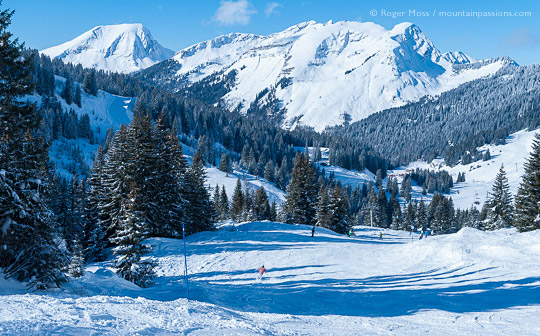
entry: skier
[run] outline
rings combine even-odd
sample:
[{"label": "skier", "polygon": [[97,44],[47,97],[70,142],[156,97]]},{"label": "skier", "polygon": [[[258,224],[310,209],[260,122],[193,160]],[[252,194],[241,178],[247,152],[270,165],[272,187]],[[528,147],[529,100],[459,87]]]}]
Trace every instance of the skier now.
[{"label": "skier", "polygon": [[315,226],[314,225],[311,232],[311,236],[313,239],[315,231]]},{"label": "skier", "polygon": [[257,269],[258,273],[257,279],[260,280],[262,280],[263,274],[267,272],[267,271],[264,266],[263,264],[261,267]]},{"label": "skier", "polygon": [[422,232],[420,237],[419,238],[420,241],[424,236],[424,233]]},{"label": "skier", "polygon": [[351,228],[348,233],[348,235],[350,238],[353,234],[353,229]]},{"label": "skier", "polygon": [[379,237],[380,241],[381,240],[383,239],[383,235],[382,232],[380,232]]}]

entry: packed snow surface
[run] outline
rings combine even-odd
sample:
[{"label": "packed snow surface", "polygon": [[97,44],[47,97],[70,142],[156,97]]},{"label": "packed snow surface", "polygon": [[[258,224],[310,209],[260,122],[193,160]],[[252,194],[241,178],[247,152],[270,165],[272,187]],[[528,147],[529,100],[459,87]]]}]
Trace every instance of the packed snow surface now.
[{"label": "packed snow surface", "polygon": [[[442,53],[416,25],[409,23],[401,23],[389,30],[371,22],[338,22],[318,23],[311,21],[299,24],[280,32],[265,36],[250,34],[229,34],[196,44],[176,53],[172,59],[178,62],[178,70],[175,75],[181,80],[196,82],[212,74],[236,72],[236,81],[224,98],[231,110],[241,106],[241,111],[246,111],[259,94],[265,90],[260,103],[276,98],[279,102],[278,106],[286,111],[285,127],[294,127],[299,124],[309,125],[320,131],[329,126],[341,124],[350,117],[350,121],[357,121],[384,109],[399,106],[427,95],[435,95],[469,81],[493,74],[510,60],[480,62],[460,52]],[[474,66],[466,66],[474,62]]]},{"label": "packed snow surface", "polygon": [[43,50],[42,53],[51,57],[61,59],[67,63],[81,64],[83,67],[115,72],[128,73],[146,68],[173,56],[174,52],[160,45],[152,36],[148,29],[141,24],[121,24],[115,25],[97,26],[72,40],[56,46]]},{"label": "packed snow surface", "polygon": [[[314,238],[310,238],[311,226],[256,222],[237,225],[223,224],[217,231],[198,233],[187,238],[190,302],[186,300],[182,241],[173,239],[151,239],[147,242],[154,247],[151,257],[158,262],[156,283],[152,288],[142,289],[118,277],[107,262],[88,265],[84,277],[72,281],[61,290],[48,292],[27,292],[22,285],[10,280],[0,280],[0,334],[50,335],[136,334],[215,335],[357,335],[536,335],[540,333],[540,269],[538,265],[540,254],[540,232],[517,233],[513,228],[484,233],[467,227],[455,234],[429,237],[420,241],[418,234],[356,226],[355,237],[348,237],[318,228]],[[255,279],[256,269],[264,264],[268,271],[261,281]]]}]

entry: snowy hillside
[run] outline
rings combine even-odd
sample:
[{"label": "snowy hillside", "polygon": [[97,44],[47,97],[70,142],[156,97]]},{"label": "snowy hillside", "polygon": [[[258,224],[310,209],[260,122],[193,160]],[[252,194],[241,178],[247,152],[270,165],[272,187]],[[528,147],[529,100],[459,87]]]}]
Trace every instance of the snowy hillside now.
[{"label": "snowy hillside", "polygon": [[[20,284],[0,278],[0,334],[162,334],[225,335],[419,335],[534,335],[540,330],[540,273],[537,263],[540,253],[540,232],[518,233],[512,229],[484,232],[466,228],[455,234],[431,237],[421,240],[402,231],[383,230],[383,240],[378,239],[379,230],[357,226],[355,237],[345,237],[320,228],[311,239],[309,226],[262,222],[237,225],[235,232],[226,226],[215,232],[202,232],[187,238],[191,302],[185,300],[184,265],[181,241],[172,239],[152,239],[147,242],[155,247],[151,256],[158,262],[156,283],[153,287],[142,289],[118,277],[107,262],[89,265],[83,278],[74,280],[57,292],[27,292]],[[255,269],[264,264],[268,271],[262,281],[255,280]]]},{"label": "snowy hillside", "polygon": [[[532,131],[520,131],[509,136],[506,140],[506,144],[497,146],[493,145],[486,145],[479,148],[479,152],[483,153],[489,149],[491,155],[491,159],[487,161],[479,161],[464,165],[461,164],[453,167],[449,167],[445,165],[443,160],[438,159],[429,164],[425,162],[414,162],[405,167],[401,167],[388,173],[393,173],[398,176],[406,171],[406,169],[414,169],[418,168],[436,170],[447,170],[455,179],[458,173],[465,173],[466,181],[455,185],[450,194],[457,208],[467,209],[474,205],[480,209],[487,198],[487,194],[491,191],[493,183],[501,164],[503,164],[508,178],[511,193],[515,196],[524,172],[524,164],[528,157],[531,151],[534,135],[540,131],[540,129]],[[426,199],[426,196],[420,195],[422,190],[421,186],[413,186],[413,198],[418,199],[422,198]],[[478,204],[473,203],[478,200]]]},{"label": "snowy hillside", "polygon": [[[97,138],[104,141],[107,130],[112,126],[116,131],[123,124],[128,125],[132,119],[136,99],[132,97],[125,97],[114,95],[99,89],[97,96],[90,95],[83,91],[81,97],[81,108],[74,104],[69,105],[59,96],[65,84],[65,78],[56,76],[56,90],[57,98],[61,103],[63,108],[68,110],[73,109],[80,117],[84,114],[88,114],[90,118],[90,122]],[[78,85],[82,85],[80,82]]]},{"label": "snowy hillside", "polygon": [[142,24],[121,24],[119,25],[97,26],[72,40],[57,46],[40,51],[52,58],[58,58],[67,63],[81,64],[83,67],[92,68],[115,72],[128,73],[143,69],[171,57],[174,52],[160,45]]},{"label": "snowy hillside", "polygon": [[223,98],[230,109],[239,107],[245,113],[253,102],[257,105],[273,104],[286,113],[285,127],[293,127],[298,124],[309,125],[320,131],[329,126],[362,119],[377,111],[401,105],[427,95],[433,95],[456,87],[462,83],[492,74],[506,64],[514,63],[507,59],[480,62],[460,52],[441,53],[418,27],[410,23],[402,23],[389,30],[373,23],[350,22],[320,23],[310,21],[289,28],[281,32],[265,36],[249,34],[230,34],[197,44],[176,53],[172,60],[164,63],[157,74],[168,73],[169,78],[161,78],[165,81],[196,82],[218,72],[223,72],[223,76],[235,72],[236,78],[229,91]]},{"label": "snowy hillside", "polygon": [[[220,188],[225,187],[225,189],[230,201],[232,201],[232,197],[239,178],[242,184],[243,190],[249,189],[251,192],[255,192],[258,188],[263,187],[268,197],[270,203],[275,201],[278,206],[285,201],[285,192],[277,187],[272,183],[260,177],[255,176],[239,170],[235,170],[231,173],[226,173],[220,170],[216,167],[206,167],[207,179],[207,185],[212,194],[214,191],[217,184]],[[191,164],[195,149],[185,144],[182,144],[183,153],[189,164]]]}]

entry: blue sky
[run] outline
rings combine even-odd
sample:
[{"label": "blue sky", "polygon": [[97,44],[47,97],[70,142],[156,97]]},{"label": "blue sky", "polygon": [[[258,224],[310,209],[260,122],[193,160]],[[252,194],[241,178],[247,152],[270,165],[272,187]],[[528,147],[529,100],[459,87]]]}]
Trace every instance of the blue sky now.
[{"label": "blue sky", "polygon": [[[41,49],[65,42],[98,25],[137,22],[144,24],[161,44],[176,51],[198,42],[231,32],[246,32],[260,34],[271,34],[303,21],[314,20],[320,22],[347,20],[372,21],[389,29],[399,22],[408,21],[417,24],[442,52],[460,50],[479,59],[500,56],[509,56],[521,64],[540,63],[540,0],[509,1],[495,0],[490,1],[456,0],[438,3],[434,1],[374,0],[335,0],[331,1],[313,0],[288,1],[284,0],[241,0],[219,1],[196,0],[4,0],[2,6],[17,10],[10,30],[30,47]],[[466,17],[462,15],[477,15],[470,11],[500,15],[487,17]],[[511,12],[514,16],[501,16],[502,12]]]}]

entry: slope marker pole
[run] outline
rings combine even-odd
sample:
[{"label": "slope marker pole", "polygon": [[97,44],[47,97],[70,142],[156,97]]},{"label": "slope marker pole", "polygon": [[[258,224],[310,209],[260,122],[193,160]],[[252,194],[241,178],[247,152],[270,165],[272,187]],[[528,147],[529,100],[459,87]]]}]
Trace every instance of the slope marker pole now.
[{"label": "slope marker pole", "polygon": [[186,249],[185,230],[185,225],[186,224],[182,223],[183,233],[183,247],[185,266],[185,274],[186,292],[186,296],[189,303],[189,286],[188,275],[187,258]]}]

